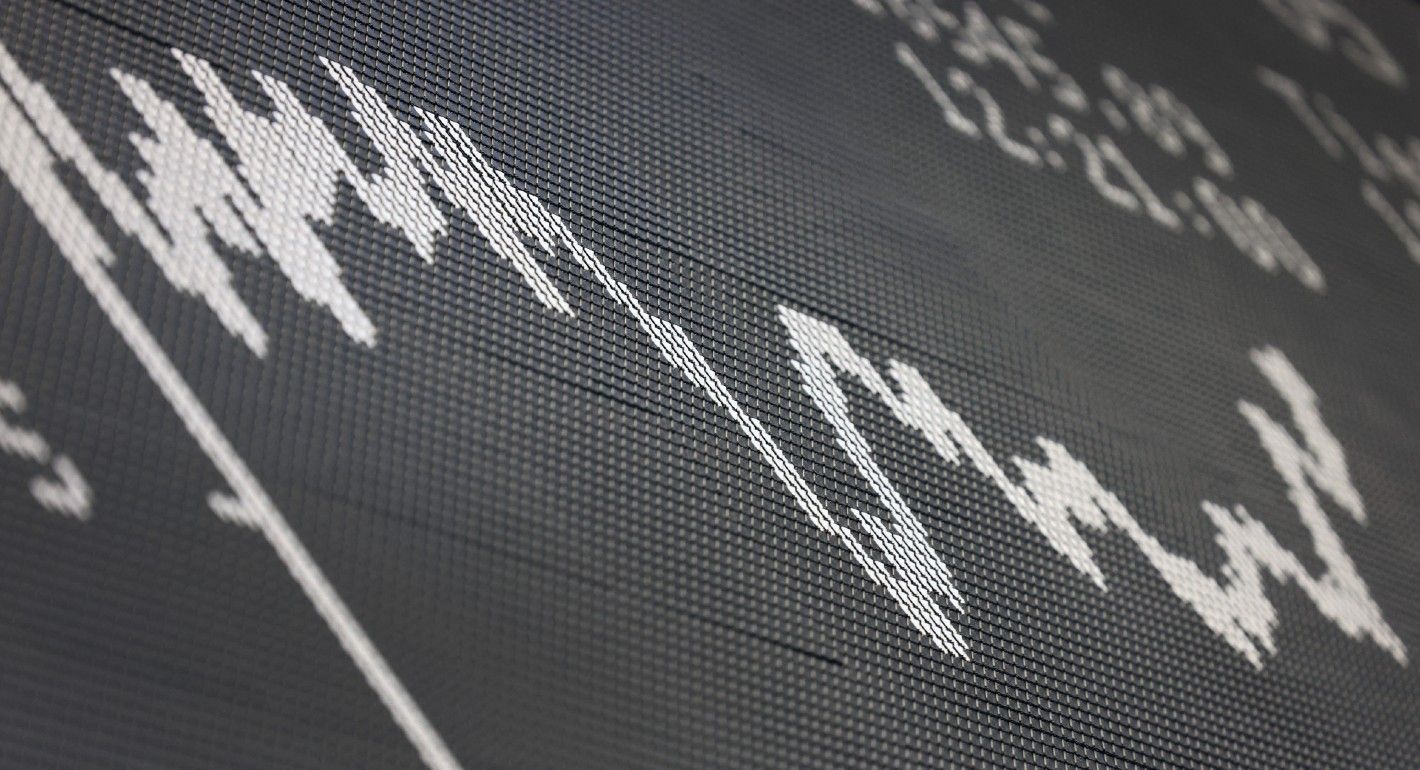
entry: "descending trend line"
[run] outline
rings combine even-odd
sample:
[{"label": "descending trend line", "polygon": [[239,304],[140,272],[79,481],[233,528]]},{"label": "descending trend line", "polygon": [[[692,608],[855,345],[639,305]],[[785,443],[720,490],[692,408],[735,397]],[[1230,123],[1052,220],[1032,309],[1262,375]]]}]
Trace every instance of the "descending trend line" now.
[{"label": "descending trend line", "polygon": [[[358,622],[293,529],[105,269],[114,259],[113,253],[55,173],[56,151],[63,155],[66,148],[51,148],[30,122],[53,128],[64,118],[55,108],[51,114],[34,114],[55,106],[39,84],[24,80],[8,53],[0,46],[0,59],[5,59],[5,87],[0,87],[0,167],[3,171],[186,428],[234,492],[235,500],[221,496],[226,518],[238,519],[260,531],[427,765],[434,770],[459,770],[460,764]],[[76,136],[66,120],[58,134],[45,133],[50,142]],[[25,112],[15,102],[25,103]]]}]

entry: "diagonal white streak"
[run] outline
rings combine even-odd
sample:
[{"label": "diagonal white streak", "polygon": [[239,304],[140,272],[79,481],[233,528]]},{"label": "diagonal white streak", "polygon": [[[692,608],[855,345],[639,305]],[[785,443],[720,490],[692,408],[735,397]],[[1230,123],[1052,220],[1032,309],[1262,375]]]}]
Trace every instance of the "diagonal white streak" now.
[{"label": "diagonal white streak", "polygon": [[[54,125],[53,120],[65,120],[62,114],[26,117],[9,92],[43,87],[24,78],[17,68],[6,67],[5,86],[0,93],[0,167],[164,397],[230,487],[248,518],[262,534],[426,763],[432,770],[456,770],[460,765],[273,502],[104,268],[114,262],[114,255],[55,173],[56,157],[30,123]],[[25,105],[54,104],[47,98]],[[0,46],[0,57],[13,62]]]}]

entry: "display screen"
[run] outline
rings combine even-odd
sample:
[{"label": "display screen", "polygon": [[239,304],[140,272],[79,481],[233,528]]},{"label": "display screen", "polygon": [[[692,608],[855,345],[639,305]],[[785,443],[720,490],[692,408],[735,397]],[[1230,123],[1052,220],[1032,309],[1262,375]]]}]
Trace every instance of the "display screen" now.
[{"label": "display screen", "polygon": [[1012,766],[1416,767],[1420,762],[1420,306],[1420,7],[1400,0],[1113,0],[678,0],[674,2],[310,2],[29,0],[0,6],[0,767],[551,768]]}]

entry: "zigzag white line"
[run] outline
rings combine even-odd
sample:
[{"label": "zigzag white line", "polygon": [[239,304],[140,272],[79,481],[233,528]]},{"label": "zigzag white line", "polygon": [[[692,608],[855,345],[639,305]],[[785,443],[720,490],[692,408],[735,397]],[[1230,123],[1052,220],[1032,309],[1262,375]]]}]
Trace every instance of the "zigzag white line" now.
[{"label": "zigzag white line", "polygon": [[[0,171],[4,172],[188,430],[231,488],[248,521],[261,532],[426,763],[432,770],[456,770],[460,765],[267,494],[104,268],[115,260],[112,252],[55,174],[56,157],[31,124],[72,128],[39,84],[27,80],[5,48],[0,45],[0,74],[6,87],[0,89]],[[34,114],[35,110],[53,110],[52,114]],[[28,120],[16,100],[25,105]]]}]

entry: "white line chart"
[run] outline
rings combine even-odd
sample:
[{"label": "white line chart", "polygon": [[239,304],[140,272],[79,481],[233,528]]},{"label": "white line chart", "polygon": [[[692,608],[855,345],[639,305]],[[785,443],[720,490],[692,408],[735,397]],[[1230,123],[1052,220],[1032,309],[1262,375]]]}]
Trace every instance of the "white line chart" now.
[{"label": "white line chart", "polygon": [[[1290,428],[1247,399],[1236,403],[1281,478],[1326,570],[1316,575],[1242,507],[1200,503],[1227,561],[1217,577],[1156,539],[1065,447],[1040,435],[1034,441],[1044,460],[1016,457],[998,464],[960,415],[950,409],[915,368],[893,359],[884,378],[836,327],[783,304],[776,309],[805,392],[880,505],[880,511],[833,510],[758,418],[743,406],[684,329],[655,315],[557,213],[494,166],[457,122],[417,107],[423,134],[402,120],[345,66],[321,60],[353,105],[353,115],[386,163],[380,174],[363,175],[320,120],[308,114],[286,84],[256,72],[255,77],[277,108],[270,115],[250,112],[236,101],[208,62],[177,50],[171,52],[205,98],[206,112],[241,162],[233,168],[147,82],[115,68],[110,73],[148,126],[131,139],[149,166],[137,175],[149,198],[141,202],[125,180],[105,169],[48,92],[0,44],[0,169],[227,486],[206,500],[218,518],[260,532],[428,768],[456,770],[460,763],[278,507],[108,271],[119,257],[67,187],[58,169],[77,171],[121,230],[145,249],[175,289],[200,298],[254,357],[264,358],[270,337],[233,289],[212,241],[272,259],[304,301],[326,308],[352,342],[373,347],[377,329],[340,280],[339,266],[310,226],[333,216],[336,186],[348,181],[369,212],[384,225],[400,229],[426,263],[448,228],[444,212],[449,207],[469,218],[497,257],[509,263],[544,309],[571,317],[577,315],[538,260],[568,258],[633,321],[663,359],[744,436],[810,523],[847,553],[936,651],[968,666],[972,650],[958,626],[971,622],[968,597],[854,424],[839,378],[857,378],[902,424],[926,437],[945,468],[964,466],[990,480],[1026,524],[1100,591],[1110,590],[1084,534],[1125,536],[1147,559],[1160,579],[1212,632],[1258,670],[1278,649],[1279,611],[1266,592],[1264,578],[1300,589],[1324,617],[1353,640],[1367,638],[1403,667],[1409,650],[1384,617],[1322,506],[1328,500],[1361,525],[1368,519],[1339,442],[1322,421],[1318,397],[1278,348],[1254,349],[1251,361],[1290,409]],[[430,189],[442,190],[446,208],[431,200]]]},{"label": "white line chart", "polygon": [[[66,260],[192,436],[232,489],[241,519],[261,532],[314,607],[431,770],[457,770],[460,765],[290,525],[105,269],[116,257],[54,173],[55,155],[31,124],[11,94],[18,98],[30,97],[30,104],[53,104],[36,84],[27,83],[5,49],[0,48],[8,94],[0,90],[0,133],[10,139],[0,143],[0,167],[11,180],[24,180],[15,187],[53,239]],[[232,502],[215,507],[233,517]],[[39,118],[64,119],[56,112]]]}]

